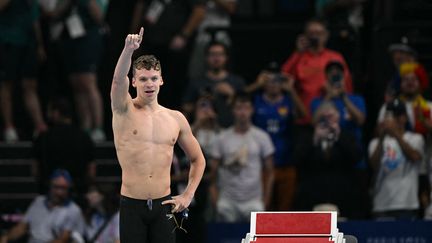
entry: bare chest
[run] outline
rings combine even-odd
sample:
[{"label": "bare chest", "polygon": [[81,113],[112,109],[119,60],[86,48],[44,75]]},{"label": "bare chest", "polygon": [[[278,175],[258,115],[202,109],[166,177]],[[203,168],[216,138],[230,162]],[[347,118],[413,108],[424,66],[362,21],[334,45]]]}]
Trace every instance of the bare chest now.
[{"label": "bare chest", "polygon": [[137,113],[132,113],[125,117],[118,117],[117,121],[113,121],[114,129],[114,133],[119,140],[137,143],[149,143],[157,145],[169,145],[173,146],[176,142],[180,131],[177,121],[167,114],[162,112],[157,114],[150,115],[143,113],[135,112]]}]

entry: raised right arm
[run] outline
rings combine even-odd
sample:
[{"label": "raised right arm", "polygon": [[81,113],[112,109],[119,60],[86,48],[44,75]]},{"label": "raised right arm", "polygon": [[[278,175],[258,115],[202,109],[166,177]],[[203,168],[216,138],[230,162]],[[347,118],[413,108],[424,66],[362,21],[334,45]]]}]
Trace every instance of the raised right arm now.
[{"label": "raised right arm", "polygon": [[143,27],[138,35],[134,34],[130,34],[126,37],[125,44],[124,48],[118,60],[114,73],[111,89],[111,105],[113,112],[123,112],[127,110],[128,105],[128,101],[130,98],[128,91],[129,87],[129,78],[127,77],[131,64],[132,55],[135,50],[138,49],[142,40],[143,32]]}]

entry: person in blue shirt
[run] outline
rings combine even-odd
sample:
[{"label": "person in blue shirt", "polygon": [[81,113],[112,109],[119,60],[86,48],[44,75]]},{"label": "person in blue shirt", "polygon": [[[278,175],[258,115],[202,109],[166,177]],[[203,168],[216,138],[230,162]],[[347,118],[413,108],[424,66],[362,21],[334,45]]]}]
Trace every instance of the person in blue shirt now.
[{"label": "person in blue shirt", "polygon": [[336,107],[341,115],[339,123],[340,127],[345,130],[354,134],[360,145],[362,142],[362,127],[366,119],[366,108],[364,99],[362,96],[351,94],[347,94],[344,89],[344,75],[343,77],[344,67],[339,61],[330,61],[326,66],[325,70],[326,72],[327,82],[322,96],[314,99],[311,104],[311,110],[313,114],[321,104],[326,101],[331,101]]},{"label": "person in blue shirt", "polygon": [[[356,178],[352,179],[359,184],[354,184],[359,188],[353,188],[353,190],[357,189],[358,192],[361,192],[356,200],[362,201],[361,205],[368,205],[368,200],[369,202],[367,191],[368,183],[367,168],[368,166],[365,159],[365,153],[366,151],[363,144],[362,129],[366,119],[366,108],[364,99],[361,95],[349,94],[344,91],[344,67],[339,61],[331,61],[327,64],[325,69],[327,80],[322,96],[314,99],[311,104],[311,110],[313,114],[323,102],[332,102],[340,114],[339,125],[342,130],[353,135],[359,147],[359,151],[363,154],[355,165],[356,170],[355,172]],[[354,217],[365,217],[361,213],[366,212],[367,208],[358,209],[359,214]]]},{"label": "person in blue shirt", "polygon": [[291,158],[292,136],[291,128],[295,118],[305,116],[306,110],[304,106],[293,87],[294,83],[294,79],[288,76],[284,76],[279,73],[275,63],[271,63],[268,68],[260,73],[255,83],[249,86],[249,91],[256,90],[262,91],[255,95],[254,102],[255,112],[253,120],[255,125],[266,131],[270,136],[275,147],[274,161],[275,171],[274,195],[272,205],[273,209],[278,210],[289,210],[291,207],[296,185],[296,171],[293,160]]}]

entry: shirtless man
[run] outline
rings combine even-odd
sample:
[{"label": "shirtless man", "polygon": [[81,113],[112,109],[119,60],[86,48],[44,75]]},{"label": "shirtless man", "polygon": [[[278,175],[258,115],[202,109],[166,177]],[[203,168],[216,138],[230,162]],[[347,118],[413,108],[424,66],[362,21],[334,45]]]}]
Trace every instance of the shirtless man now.
[{"label": "shirtless man", "polygon": [[[157,98],[160,87],[163,83],[160,62],[153,56],[149,55],[140,57],[133,63],[133,72],[132,85],[137,91],[137,97],[133,98],[128,94],[129,84],[128,74],[131,64],[132,53],[139,48],[143,35],[143,28],[141,28],[140,33],[127,35],[124,48],[119,58],[114,74],[111,90],[111,103],[113,114],[113,127],[115,147],[122,171],[122,177],[120,215],[120,239],[122,243],[148,242],[153,243],[168,243],[175,242],[175,236],[172,232],[176,225],[173,218],[168,217],[167,214],[181,212],[189,206],[203,174],[205,166],[205,160],[199,145],[192,133],[187,120],[180,112],[168,109],[158,104]],[[170,169],[173,156],[174,145],[177,141],[191,162],[188,185],[184,192],[177,196],[170,196]]]}]

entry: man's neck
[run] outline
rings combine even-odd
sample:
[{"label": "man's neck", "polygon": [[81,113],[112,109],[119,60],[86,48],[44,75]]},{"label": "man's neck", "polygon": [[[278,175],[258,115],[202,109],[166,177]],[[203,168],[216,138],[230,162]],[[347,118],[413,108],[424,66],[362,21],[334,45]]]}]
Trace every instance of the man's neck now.
[{"label": "man's neck", "polygon": [[316,55],[321,53],[325,48],[326,47],[319,47],[315,48],[310,48],[309,50],[312,54]]},{"label": "man's neck", "polygon": [[212,69],[214,70],[209,70],[207,71],[207,75],[209,78],[217,80],[221,80],[227,77],[228,75],[228,73],[226,69]]},{"label": "man's neck", "polygon": [[146,111],[152,112],[158,110],[160,106],[158,103],[157,99],[155,99],[151,101],[146,101],[137,97],[135,102],[134,103],[135,106]]},{"label": "man's neck", "polygon": [[235,123],[234,127],[234,131],[237,133],[243,134],[247,132],[251,126],[251,123],[249,122],[245,122],[247,123]]}]

